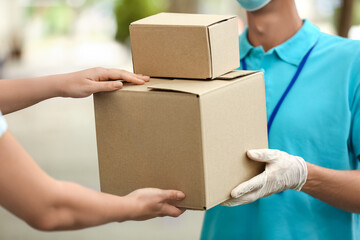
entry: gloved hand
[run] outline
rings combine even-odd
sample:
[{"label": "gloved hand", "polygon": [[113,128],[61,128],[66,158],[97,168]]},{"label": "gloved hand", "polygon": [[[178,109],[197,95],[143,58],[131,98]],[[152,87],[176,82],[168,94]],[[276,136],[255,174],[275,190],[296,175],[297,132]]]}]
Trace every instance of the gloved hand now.
[{"label": "gloved hand", "polygon": [[223,206],[233,206],[245,204],[253,202],[260,198],[269,196],[276,193],[289,189],[300,191],[307,179],[307,166],[305,161],[301,157],[293,156],[279,150],[265,149],[259,149],[255,150],[249,150],[247,154],[249,158],[255,161],[266,163],[265,171],[249,180],[243,183],[242,183],[232,190],[231,195],[233,198],[222,203]]}]

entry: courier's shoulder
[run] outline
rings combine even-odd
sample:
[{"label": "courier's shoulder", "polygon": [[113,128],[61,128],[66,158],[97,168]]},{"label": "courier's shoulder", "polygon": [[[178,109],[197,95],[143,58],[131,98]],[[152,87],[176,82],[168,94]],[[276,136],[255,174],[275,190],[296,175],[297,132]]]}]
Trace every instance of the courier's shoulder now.
[{"label": "courier's shoulder", "polygon": [[320,35],[319,44],[323,50],[328,50],[332,52],[333,53],[357,55],[359,56],[360,54],[360,41],[358,40],[354,40],[338,36],[332,35],[325,33],[321,33]]}]

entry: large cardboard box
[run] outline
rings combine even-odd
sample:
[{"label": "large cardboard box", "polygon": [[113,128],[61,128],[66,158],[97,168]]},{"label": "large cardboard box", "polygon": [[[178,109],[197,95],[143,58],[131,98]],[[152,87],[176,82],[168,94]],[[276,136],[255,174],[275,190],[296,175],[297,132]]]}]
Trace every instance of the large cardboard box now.
[{"label": "large cardboard box", "polygon": [[246,156],[246,150],[256,148],[267,148],[266,110],[263,74],[259,72],[245,71],[236,71],[222,76],[222,80],[201,81],[191,80],[168,80],[152,78],[150,82],[143,85],[125,84],[122,90],[106,93],[96,93],[94,97],[101,191],[118,195],[125,195],[138,188],[153,187],[165,189],[178,189],[187,195],[181,206],[186,208],[203,210],[208,209],[230,198],[230,191],[240,183],[260,173],[265,168],[262,164],[249,160]]},{"label": "large cardboard box", "polygon": [[211,15],[199,14],[162,13],[133,22],[130,26],[130,33],[134,72],[143,74],[153,77],[202,79],[215,78],[239,67],[239,52],[237,20],[236,16]]}]

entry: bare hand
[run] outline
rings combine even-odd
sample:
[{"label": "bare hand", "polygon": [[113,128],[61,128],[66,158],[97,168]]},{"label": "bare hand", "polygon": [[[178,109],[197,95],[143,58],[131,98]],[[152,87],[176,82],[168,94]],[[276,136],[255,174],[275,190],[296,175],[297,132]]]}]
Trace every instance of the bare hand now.
[{"label": "bare hand", "polygon": [[151,218],[167,216],[176,217],[180,216],[185,210],[175,207],[179,202],[185,198],[185,194],[180,191],[172,190],[164,190],[153,188],[146,188],[137,190],[127,195],[126,197],[133,206],[134,204],[134,211],[132,211],[132,216],[130,216],[130,219],[135,220],[146,220]]},{"label": "bare hand", "polygon": [[110,80],[122,80],[136,84],[143,84],[151,79],[147,76],[145,76],[118,69],[112,69],[102,68],[93,68],[77,72],[66,74],[61,79],[59,83],[60,95],[66,97],[80,98],[89,96],[94,93],[106,91],[112,91],[120,89],[123,85],[121,81],[107,81]]}]

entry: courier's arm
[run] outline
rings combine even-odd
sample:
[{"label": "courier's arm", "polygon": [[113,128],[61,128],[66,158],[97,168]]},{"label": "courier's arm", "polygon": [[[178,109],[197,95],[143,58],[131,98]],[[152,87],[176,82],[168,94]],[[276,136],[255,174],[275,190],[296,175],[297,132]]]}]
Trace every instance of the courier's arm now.
[{"label": "courier's arm", "polygon": [[175,207],[178,202],[184,198],[184,193],[173,190],[147,189],[140,189],[124,197],[119,197],[94,191],[73,183],[57,181],[45,174],[17,142],[8,131],[0,139],[0,205],[19,217],[35,228],[46,231],[53,230],[78,229],[107,223],[109,222],[131,220],[143,220],[159,216],[178,216],[184,211]]},{"label": "courier's arm", "polygon": [[[330,169],[321,167],[313,164],[307,163],[308,173],[308,177],[306,183],[301,190],[316,198],[338,208],[342,209],[346,211],[360,213],[360,170],[343,171]],[[360,156],[358,156],[358,157],[360,161]]]},{"label": "courier's arm", "polygon": [[0,108],[4,115],[27,107],[49,98],[58,97],[85,97],[97,92],[104,91],[111,91],[119,89],[123,86],[120,81],[105,81],[108,80],[123,80],[137,84],[142,84],[146,81],[149,81],[149,77],[135,74],[123,70],[100,68],[94,68],[72,73],[55,75],[35,78],[22,79],[4,80],[0,80]]},{"label": "courier's arm", "polygon": [[269,149],[261,149],[257,150],[252,150],[248,151],[248,156],[253,160],[266,163],[264,172],[245,182],[236,187],[231,193],[233,198],[223,203],[226,206],[232,206],[250,203],[260,198],[269,196],[275,193],[290,189],[304,192],[316,198],[333,206],[346,211],[360,213],[360,171],[356,170],[342,171],[325,168],[305,162],[301,157],[291,155],[281,151]]}]

